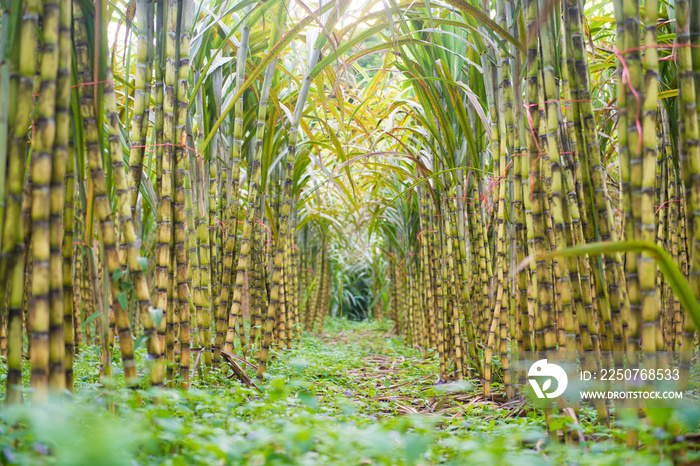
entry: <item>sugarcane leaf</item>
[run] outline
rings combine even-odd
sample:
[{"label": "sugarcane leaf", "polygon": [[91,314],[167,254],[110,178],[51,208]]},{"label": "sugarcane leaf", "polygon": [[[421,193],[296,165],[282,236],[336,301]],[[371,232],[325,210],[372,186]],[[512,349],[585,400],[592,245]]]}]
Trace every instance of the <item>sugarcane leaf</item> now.
[{"label": "sugarcane leaf", "polygon": [[134,348],[137,349],[144,345],[147,339],[148,339],[148,335],[144,334],[142,334],[135,340],[134,344]]},{"label": "sugarcane leaf", "polygon": [[[275,219],[271,207],[269,203],[269,197],[265,197],[265,203],[264,207],[267,218],[271,219]],[[277,227],[274,220],[269,222],[272,235],[276,244],[279,239]]]},{"label": "sugarcane leaf", "polygon": [[[296,24],[273,46],[265,57],[254,70],[249,73],[248,77],[238,90],[230,102],[210,129],[207,136],[201,146],[206,148],[218,129],[228,116],[233,109],[236,102],[260,75],[266,70],[268,66],[282,54],[286,48],[313,20],[311,17],[307,17]],[[321,7],[321,12],[325,11],[331,8],[333,4],[329,3]]]},{"label": "sugarcane leaf", "polygon": [[113,271],[112,278],[114,283],[117,283],[121,277],[126,273],[120,269]]},{"label": "sugarcane leaf", "polygon": [[120,282],[119,283],[119,289],[122,291],[127,291],[133,289],[134,286],[132,282],[128,281],[122,281]]},{"label": "sugarcane leaf", "polygon": [[83,330],[93,321],[101,314],[100,311],[96,311],[88,317],[83,323],[82,321],[81,327]]},{"label": "sugarcane leaf", "polygon": [[155,217],[156,213],[157,197],[150,178],[148,175],[147,171],[144,170],[141,177],[141,183],[139,187],[139,190],[143,199],[145,200],[149,207],[153,216]]},{"label": "sugarcane leaf", "polygon": [[[386,22],[381,21],[359,34],[355,36],[350,40],[344,43],[338,47],[337,55],[341,56],[358,45],[379,32],[386,27]],[[313,79],[323,71],[327,66],[336,61],[336,57],[333,55],[328,55],[323,60],[319,61],[315,68],[309,73],[309,77]]]},{"label": "sugarcane leaf", "polygon": [[[478,8],[471,5],[464,0],[445,0],[446,3],[459,10],[466,16],[469,17],[474,18],[485,26],[489,30],[493,33],[496,33],[518,48],[522,53],[526,53],[526,46],[515,38],[509,33],[491,19],[489,17],[485,12]],[[434,2],[439,5],[442,2]]]},{"label": "sugarcane leaf", "polygon": [[148,264],[149,262],[147,258],[145,257],[140,257],[137,259],[140,265],[143,272],[146,272],[148,268]]},{"label": "sugarcane leaf", "polygon": [[151,306],[149,306],[149,311],[154,322],[156,328],[160,327],[164,312],[161,308],[155,308]]},{"label": "sugarcane leaf", "polygon": [[127,295],[125,291],[117,291],[116,294],[118,300],[120,305],[121,305],[122,309],[127,309],[128,307],[128,300]]},{"label": "sugarcane leaf", "polygon": [[[661,247],[652,243],[640,241],[625,241],[621,242],[601,242],[585,244],[543,254],[537,257],[543,259],[551,257],[572,257],[584,255],[594,255],[619,252],[631,252],[646,253],[655,260],[660,270],[663,274],[682,305],[688,312],[696,327],[700,329],[700,305],[684,276],[669,254]],[[517,273],[529,264],[536,257],[531,256],[521,262],[513,273]]]}]

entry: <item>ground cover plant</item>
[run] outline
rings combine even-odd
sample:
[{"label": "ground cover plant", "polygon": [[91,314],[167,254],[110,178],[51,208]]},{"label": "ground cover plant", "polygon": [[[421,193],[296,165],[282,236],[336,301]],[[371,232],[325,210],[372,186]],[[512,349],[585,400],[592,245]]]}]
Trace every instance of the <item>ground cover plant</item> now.
[{"label": "ground cover plant", "polygon": [[[19,463],[361,463],[693,463],[699,419],[696,389],[700,376],[696,344],[700,312],[700,5],[697,0],[628,0],[602,1],[562,0],[293,1],[277,0],[0,0],[0,366],[3,375],[2,462]],[[586,377],[608,382],[602,399],[578,390]],[[679,397],[675,403],[648,397],[661,392]]]},{"label": "ground cover plant", "polygon": [[[389,323],[356,323],[338,319],[329,322],[324,334],[305,334],[299,347],[283,354],[269,367],[270,377],[261,382],[263,394],[226,377],[228,371],[212,371],[206,381],[194,376],[191,390],[125,390],[123,385],[115,391],[105,391],[94,377],[76,378],[77,394],[69,403],[15,407],[4,410],[1,418],[3,462],[15,464],[237,464],[559,464],[566,461],[582,464],[673,464],[674,457],[690,460],[696,457],[688,442],[669,438],[669,433],[638,426],[645,441],[654,446],[635,452],[614,440],[625,435],[624,429],[590,425],[584,428],[587,440],[576,446],[550,443],[541,413],[512,417],[513,413],[478,397],[479,389],[463,382],[434,386],[437,356],[425,360],[418,350],[406,348],[402,338],[389,334]],[[75,362],[88,375],[99,362],[98,352],[87,352]]]}]

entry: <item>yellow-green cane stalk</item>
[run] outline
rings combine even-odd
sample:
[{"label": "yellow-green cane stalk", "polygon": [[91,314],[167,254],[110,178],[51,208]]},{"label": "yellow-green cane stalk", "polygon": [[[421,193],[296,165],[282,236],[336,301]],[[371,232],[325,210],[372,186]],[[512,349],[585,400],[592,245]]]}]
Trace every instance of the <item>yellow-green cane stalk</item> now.
[{"label": "yellow-green cane stalk", "polygon": [[[127,359],[130,351],[125,345],[132,344],[128,320],[122,315],[124,304],[120,299],[119,288],[121,269],[116,244],[116,233],[106,192],[106,183],[94,114],[94,101],[91,86],[80,85],[80,105],[85,137],[85,145],[93,188],[95,211],[100,227],[106,262],[106,273],[109,273],[112,283],[111,290],[115,315],[120,316],[123,327],[120,331],[123,335],[120,339],[124,360],[125,372],[135,370],[135,364]],[[149,356],[155,359],[154,366],[151,370],[151,384],[156,386],[162,384],[162,368],[160,364],[160,349],[154,334],[155,330],[153,321],[150,314],[150,296],[145,276],[141,272],[137,257],[130,256],[129,260],[135,292],[139,304],[141,321],[148,339]],[[76,39],[76,55],[81,85],[90,81],[87,41],[81,7],[74,3],[74,28]],[[114,141],[118,136],[110,133],[110,140]],[[110,143],[111,149],[116,150],[116,143]],[[126,195],[126,182],[121,187]],[[135,248],[133,241],[130,247]],[[127,380],[134,380],[130,376]]]},{"label": "yellow-green cane stalk", "polygon": [[[255,300],[259,300],[262,276],[262,253],[259,251],[255,251],[252,260],[253,266],[249,274],[249,278],[251,285],[249,295],[249,304]],[[251,310],[250,321],[250,327],[248,341],[248,348],[252,352],[260,347],[260,336],[263,328],[261,311],[260,306],[250,306]],[[239,332],[241,327],[239,324]]]},{"label": "yellow-green cane stalk", "polygon": [[[456,188],[456,195],[455,203],[450,204],[450,213],[453,223],[456,227],[456,235],[454,235],[455,245],[455,249],[459,266],[459,273],[457,273],[457,295],[460,300],[461,311],[466,337],[465,345],[466,351],[469,355],[467,364],[471,364],[472,368],[476,367],[478,373],[482,374],[481,366],[476,344],[474,328],[472,320],[471,303],[469,288],[470,265],[467,259],[467,244],[465,230],[465,215],[463,189],[462,185],[458,184]],[[425,325],[421,323],[421,330],[424,341],[425,333]],[[419,309],[422,320],[424,313]]]},{"label": "yellow-green cane stalk", "polygon": [[[530,0],[527,5],[528,34],[527,39],[528,46],[527,59],[527,98],[528,106],[526,110],[528,125],[527,131],[529,155],[532,172],[530,178],[531,192],[523,194],[530,197],[530,207],[532,219],[532,224],[528,223],[528,230],[532,229],[534,250],[538,255],[545,251],[544,220],[544,197],[541,186],[540,157],[542,143],[539,136],[540,117],[539,112],[540,93],[538,57],[538,42],[537,29],[538,7],[536,1]],[[536,342],[538,351],[554,349],[556,343],[552,325],[552,286],[547,267],[547,262],[539,261],[536,265],[537,276],[535,313],[536,319]]]},{"label": "yellow-green cane stalk", "polygon": [[[461,336],[460,320],[461,300],[458,302],[457,287],[457,274],[458,268],[455,256],[459,254],[459,249],[454,247],[457,237],[456,225],[453,218],[454,199],[443,199],[444,224],[444,228],[447,235],[446,249],[448,284],[449,282],[449,298],[451,305],[452,332],[454,340],[455,377],[459,380],[464,379],[463,362],[463,348]],[[409,274],[410,282],[414,283],[412,268]],[[415,291],[415,285],[411,288]]]},{"label": "yellow-green cane stalk", "polygon": [[[188,281],[188,256],[185,244],[188,206],[187,201],[187,184],[188,154],[186,148],[178,146],[175,151],[176,157],[174,217],[175,235],[175,247],[177,290],[180,332],[179,338],[180,350],[179,373],[182,380],[181,388],[189,388],[190,345],[190,315]],[[175,134],[176,143],[185,145],[181,142],[187,140],[185,130],[187,114],[187,94],[190,65],[190,33],[192,18],[193,1],[185,0],[182,9],[180,29],[178,83],[177,94],[177,124]],[[189,211],[193,210],[189,199]]]},{"label": "yellow-green cane stalk", "polygon": [[[49,385],[49,365],[57,369],[52,378],[51,390],[60,393],[64,386],[62,325],[58,325],[58,334],[51,339],[58,354],[50,355],[50,325],[55,323],[55,313],[51,313],[50,290],[61,284],[52,277],[50,264],[52,239],[56,239],[60,231],[60,225],[55,229],[56,235],[51,235],[50,218],[52,207],[50,186],[52,179],[53,146],[56,134],[55,108],[56,104],[56,83],[58,67],[60,6],[54,0],[43,0],[43,22],[42,33],[44,41],[42,52],[38,105],[32,141],[31,171],[32,175],[31,207],[32,229],[31,241],[32,245],[33,274],[31,286],[31,298],[29,302],[29,325],[32,329],[30,356],[32,367],[31,385],[34,390],[33,401],[39,403],[47,401]],[[58,324],[62,323],[62,310],[59,305],[60,317]],[[57,254],[59,245],[55,243],[55,251]],[[58,304],[55,296],[52,304]],[[60,204],[57,209],[62,209],[62,198]],[[60,343],[55,339],[60,335]]]},{"label": "yellow-green cane stalk", "polygon": [[7,356],[6,405],[22,403],[22,363],[23,341],[22,309],[24,289],[24,275],[25,269],[23,260],[17,260],[14,265],[10,279],[9,305],[7,315]]},{"label": "yellow-green cane stalk", "polygon": [[[221,344],[223,340],[226,326],[225,316],[225,312],[220,312],[220,297],[218,287],[218,267],[217,242],[219,227],[217,223],[218,201],[217,171],[216,168],[217,160],[213,157],[209,162],[209,182],[208,191],[209,197],[208,210],[207,231],[209,236],[210,248],[210,260],[209,264],[210,282],[209,295],[208,299],[211,306],[211,313],[214,317],[215,329],[215,336],[212,349],[215,361],[217,356],[220,358]],[[211,152],[218,150],[220,142],[216,139],[212,146],[218,148]]]},{"label": "yellow-green cane stalk", "polygon": [[[641,59],[639,48],[640,40],[639,3],[623,0],[619,0],[614,3],[618,25],[619,36],[617,41],[621,50],[618,62],[618,79],[623,80],[621,92],[625,93],[624,102],[619,103],[626,106],[627,128],[622,127],[620,133],[626,129],[627,140],[621,139],[620,166],[622,182],[624,218],[625,222],[624,229],[627,240],[641,239],[641,218],[640,214],[641,200],[643,134],[640,123],[643,99]],[[635,252],[628,251],[626,255],[627,287],[630,304],[628,328],[628,347],[639,348],[642,328],[642,296],[639,279],[638,256]],[[653,141],[655,145],[655,127]]]},{"label": "yellow-green cane stalk", "polygon": [[[253,247],[253,259],[250,274],[249,300],[252,320],[259,326],[255,331],[257,342],[257,350],[261,349],[264,337],[264,333],[266,325],[265,302],[266,298],[265,293],[266,289],[265,282],[265,268],[266,264],[264,252],[259,248]],[[253,244],[262,245],[261,224],[255,223],[253,230]],[[238,319],[238,329],[239,337],[243,334],[243,319]],[[244,342],[242,338],[240,342],[243,348]],[[252,217],[258,217],[255,212]]]},{"label": "yellow-green cane stalk", "polygon": [[198,225],[198,238],[200,249],[199,261],[200,269],[199,277],[200,281],[199,291],[200,297],[202,319],[198,323],[200,327],[200,343],[204,348],[204,356],[205,372],[212,365],[211,342],[211,321],[210,300],[211,292],[210,287],[211,279],[210,256],[211,258],[210,248],[211,250],[210,238],[206,212],[201,212]]},{"label": "yellow-green cane stalk", "polygon": [[24,250],[20,244],[24,238],[21,228],[21,219],[26,153],[27,130],[31,120],[31,114],[34,107],[32,98],[36,63],[37,33],[41,0],[26,0],[23,7],[18,43],[14,46],[19,47],[19,53],[10,65],[10,96],[17,96],[9,102],[8,125],[10,129],[7,156],[9,160],[6,181],[7,196],[2,234],[2,247],[0,251],[0,283],[4,284],[8,275],[15,269],[15,261],[21,260]]},{"label": "yellow-green cane stalk", "polygon": [[[166,11],[167,5],[165,1],[157,2],[155,21],[155,38],[156,46],[154,51],[155,59],[154,64],[155,68],[154,73],[155,77],[154,82],[154,126],[153,130],[155,137],[155,158],[156,180],[162,180],[162,161],[164,146],[164,126],[165,122],[164,109],[164,104],[165,96],[164,87],[165,63],[166,59],[165,48],[167,25]],[[161,183],[156,183],[156,195],[159,200],[161,197]]]},{"label": "yellow-green cane stalk", "polygon": [[149,45],[154,39],[148,35],[150,31],[149,22],[152,18],[148,16],[149,9],[148,0],[137,0],[136,5],[136,16],[138,27],[138,35],[136,45],[136,60],[134,76],[134,94],[130,134],[131,146],[129,156],[129,175],[128,179],[129,203],[132,209],[132,215],[135,215],[141,177],[148,125],[148,108],[150,104],[150,92],[151,70],[148,65]]},{"label": "yellow-green cane stalk", "polygon": [[[175,1],[169,0],[164,13],[164,19],[167,26],[165,33],[165,72],[163,88],[164,95],[163,102],[163,137],[159,201],[157,212],[156,266],[156,297],[155,306],[165,314],[168,304],[168,290],[170,286],[171,264],[172,216],[172,174],[173,170],[175,91],[177,76],[176,26],[177,8]],[[162,318],[158,330],[158,337],[160,346],[163,352],[165,345],[166,318]]]},{"label": "yellow-green cane stalk", "polygon": [[[567,244],[585,244],[584,231],[588,222],[584,217],[586,210],[585,201],[581,179],[581,171],[578,154],[578,149],[583,147],[584,143],[580,119],[574,117],[574,105],[566,105],[565,110],[566,117],[569,122],[569,155],[564,157],[564,162],[562,177],[567,201],[564,205],[572,230],[567,230]],[[581,256],[577,258],[572,258],[569,264],[575,310],[580,333],[582,349],[588,352],[595,348],[599,348],[599,343],[593,320],[593,307],[590,278],[590,264],[588,256]],[[572,90],[571,81],[575,79],[575,63],[572,51],[572,36],[569,31],[571,24],[571,16],[569,12],[569,6],[565,4],[564,13],[565,38],[564,45],[565,64],[564,73],[568,85],[565,89],[563,95],[565,100],[571,102],[579,99],[578,87],[575,82]]]},{"label": "yellow-green cane stalk", "polygon": [[[587,59],[584,46],[584,39],[580,8],[578,2],[570,1],[568,11],[570,17],[569,26],[571,41],[571,47],[575,63],[575,75],[570,80],[572,95],[576,101],[572,102],[573,112],[581,121],[580,127],[582,132],[581,140],[586,142],[578,145],[584,180],[588,184],[583,187],[584,198],[592,200],[584,205],[591,212],[588,223],[589,229],[584,230],[586,241],[593,241],[599,238],[604,241],[617,241],[617,235],[612,226],[612,213],[602,163],[595,119],[592,108]],[[624,294],[620,291],[625,289],[625,278],[619,253],[604,255],[605,275],[600,265],[595,268],[597,272],[595,283],[601,315],[608,330],[600,345],[606,350],[616,349],[620,352],[623,348],[622,331],[619,323]],[[625,98],[624,93],[618,93],[619,109],[619,127],[626,127],[627,109],[620,100]],[[619,131],[621,160],[623,159],[627,132]],[[604,287],[607,287],[609,301],[605,299]],[[584,225],[585,212],[580,211]]]},{"label": "yellow-green cane stalk", "polygon": [[285,329],[286,333],[286,346],[288,350],[292,350],[292,344],[295,338],[294,330],[295,326],[294,300],[293,283],[294,280],[291,266],[292,262],[292,255],[293,237],[289,237],[291,244],[288,244],[285,253],[285,262],[283,288],[284,295],[285,311],[287,316]]},{"label": "yellow-green cane stalk", "polygon": [[[679,81],[679,115],[678,129],[680,136],[679,158],[685,191],[685,218],[681,219],[679,243],[681,247],[680,255],[682,268],[686,267],[688,254],[683,246],[688,243],[682,237],[690,233],[694,248],[697,242],[692,233],[688,231],[687,225],[692,224],[694,212],[700,204],[700,144],[698,140],[698,123],[696,115],[696,87],[693,78],[693,67],[689,34],[691,21],[689,3],[685,0],[678,0],[676,4],[677,30]],[[694,339],[692,326],[686,323],[683,327],[683,331],[681,348],[682,354],[681,367],[683,380],[687,378],[690,362],[688,358],[684,356],[693,346]],[[700,295],[700,284],[694,273],[690,281],[690,285],[696,298]],[[691,272],[695,272],[698,255],[690,253],[691,261],[690,268]]]},{"label": "yellow-green cane stalk", "polygon": [[[489,318],[489,325],[484,356],[484,396],[490,396],[490,386],[492,379],[492,371],[491,367],[493,352],[495,348],[495,341],[496,331],[499,326],[499,319],[503,319],[508,315],[503,312],[508,297],[504,290],[507,271],[503,272],[506,267],[505,199],[506,193],[506,184],[505,179],[499,180],[500,176],[505,176],[505,172],[500,173],[496,172],[494,179],[499,181],[497,190],[498,196],[497,212],[495,221],[496,265],[496,284],[497,288],[493,313]],[[506,139],[499,140],[498,165],[505,171],[506,163]],[[501,129],[505,131],[505,122],[502,118]]]},{"label": "yellow-green cane stalk", "polygon": [[[186,201],[185,206],[187,221],[188,232],[187,237],[188,246],[187,281],[188,293],[191,289],[192,297],[196,296],[194,285],[194,274],[199,272],[197,257],[197,249],[193,202],[192,197],[192,186],[190,176],[190,170],[185,171],[185,179]],[[191,315],[189,301],[187,311],[181,311],[180,317],[181,337],[182,343],[180,363],[180,376],[182,380],[181,388],[188,388],[190,383],[190,333],[197,337],[197,326],[193,329],[190,328]]]},{"label": "yellow-green cane stalk", "polygon": [[429,248],[428,244],[431,224],[428,219],[429,205],[428,195],[425,189],[421,189],[420,194],[420,209],[421,231],[419,232],[420,238],[420,246],[421,250],[420,255],[423,278],[423,282],[425,290],[425,299],[424,306],[426,307],[428,319],[428,334],[429,346],[433,347],[437,346],[435,310],[433,296],[434,290],[432,284]]},{"label": "yellow-green cane stalk", "polygon": [[[167,307],[166,305],[164,324],[165,324],[164,337],[165,374],[166,384],[167,388],[174,388],[175,354],[175,323],[178,319],[175,315],[175,308],[179,305],[175,296],[175,271],[176,267],[175,252],[175,239],[174,235],[175,231],[174,225],[170,232],[171,239],[170,244],[170,262],[168,272]],[[174,219],[174,210],[170,213]],[[174,207],[174,201],[171,205]]]},{"label": "yellow-green cane stalk", "polygon": [[293,243],[292,260],[289,261],[288,266],[288,276],[293,278],[291,285],[293,297],[291,302],[293,313],[294,323],[293,321],[294,339],[301,344],[301,332],[302,328],[301,321],[301,303],[299,298],[300,290],[300,276],[299,272],[293,273],[293,264],[297,264],[301,263],[300,253],[297,238],[297,227],[296,214],[293,218],[291,230],[295,233],[291,236]]},{"label": "yellow-green cane stalk", "polygon": [[[5,31],[0,38],[0,251],[2,237],[3,225],[5,216],[6,198],[5,192],[6,184],[8,149],[8,145],[10,129],[10,100],[16,100],[15,96],[10,96],[10,81],[11,59],[8,58],[10,50],[10,40],[8,30],[10,17],[9,8],[2,9],[0,20],[0,29]],[[18,77],[14,76],[12,80],[16,86]],[[16,65],[12,64],[15,69]]]},{"label": "yellow-green cane stalk", "polygon": [[208,183],[209,200],[208,205],[208,224],[211,247],[211,254],[212,296],[212,318],[216,320],[220,302],[220,292],[222,265],[220,258],[223,252],[222,241],[222,204],[226,203],[226,196],[224,184],[226,180],[226,168],[222,165],[223,153],[223,135],[212,140],[212,152],[216,154],[208,165],[209,174]]},{"label": "yellow-green cane stalk", "polygon": [[[7,381],[6,401],[8,405],[22,403],[22,367],[23,339],[23,315],[25,271],[25,264],[23,259],[25,250],[24,229],[19,217],[21,209],[22,181],[24,170],[24,151],[21,151],[21,159],[14,160],[10,157],[10,168],[8,174],[8,206],[6,212],[6,221],[3,226],[3,240],[8,229],[12,242],[16,242],[18,259],[12,260],[9,279],[9,297],[7,317],[7,332],[8,336],[7,347]],[[36,12],[29,9],[21,27],[24,32],[26,27],[32,31],[30,36],[24,38],[35,40],[36,24],[30,24],[38,19]],[[33,79],[33,68],[30,77],[26,79],[22,76],[13,80],[15,87],[24,88],[28,91],[27,97],[31,100],[31,86]],[[10,114],[11,119],[14,114],[15,121],[26,117],[25,128],[29,120],[29,100],[26,104],[26,108]],[[15,134],[10,140],[11,146],[10,155],[16,144],[24,145],[24,135]],[[3,252],[2,259],[3,267],[7,267],[10,260],[5,248],[8,244],[3,241]],[[17,179],[12,179],[13,170],[23,174]],[[11,207],[15,207],[13,203],[16,203],[16,219],[10,215],[12,211]],[[14,252],[15,244],[6,250]],[[18,97],[16,103],[21,104],[23,100]],[[20,151],[16,151],[15,156],[20,156]],[[32,67],[35,62],[32,58]],[[17,131],[16,126],[12,131]],[[27,44],[23,42],[22,47]]]},{"label": "yellow-green cane stalk", "polygon": [[[74,301],[74,290],[73,267],[74,259],[78,259],[74,254],[75,220],[76,156],[72,138],[69,141],[66,165],[65,188],[65,196],[63,216],[62,272],[63,284],[63,329],[65,348],[65,357],[64,364],[66,376],[66,389],[72,392],[74,388],[73,354],[80,343],[79,338],[75,338],[80,334],[75,329],[80,324],[74,317],[74,307],[78,307]],[[79,264],[76,260],[76,269]],[[75,289],[81,289],[77,285]],[[67,32],[70,34],[70,27]],[[68,19],[70,24],[70,14]]]},{"label": "yellow-green cane stalk", "polygon": [[[220,257],[222,250],[222,241],[221,230],[219,222],[220,216],[218,215],[221,210],[221,203],[224,202],[223,195],[219,189],[219,179],[225,176],[224,172],[219,168],[221,155],[211,161],[209,168],[210,173],[209,180],[209,194],[210,198],[209,207],[208,225],[211,247],[210,271],[211,269],[211,294],[210,298],[212,318],[215,323],[215,333],[216,327],[217,313],[220,307],[221,262]],[[221,331],[219,331],[222,341],[225,333],[226,325],[225,311],[219,319]],[[221,138],[219,137],[215,145],[220,155]],[[216,335],[213,342],[214,346],[216,342]],[[218,345],[219,352],[222,345]],[[221,172],[221,176],[216,175]]]},{"label": "yellow-green cane stalk", "polygon": [[431,219],[430,217],[432,228],[435,232],[429,235],[431,242],[430,246],[431,252],[431,264],[433,279],[435,283],[435,291],[434,295],[437,324],[437,332],[438,354],[440,366],[440,380],[446,380],[447,367],[445,317],[445,304],[444,295],[445,293],[442,270],[442,261],[443,257],[442,244],[439,240],[442,236],[442,232],[440,228],[440,223],[437,219],[440,214],[436,207]]},{"label": "yellow-green cane stalk", "polygon": [[[289,234],[292,202],[293,174],[296,157],[298,130],[304,110],[311,85],[311,79],[310,74],[317,64],[321,48],[325,39],[325,35],[323,39],[319,37],[310,52],[307,61],[307,71],[299,93],[291,128],[287,150],[287,160],[283,171],[285,176],[282,192],[282,202],[280,207],[278,235],[275,252],[272,263],[272,283],[270,295],[270,306],[265,324],[265,333],[259,360],[258,376],[262,376],[266,367],[270,341],[268,335],[274,322],[274,316],[279,311],[280,295],[282,288],[282,273],[284,265],[284,255],[287,248],[287,238]],[[292,230],[291,234],[295,236],[296,232]]]},{"label": "yellow-green cane stalk", "polygon": [[[560,304],[562,308],[563,322],[563,326],[565,333],[565,347],[568,352],[575,354],[576,348],[576,342],[574,316],[572,305],[573,295],[572,285],[569,266],[571,261],[565,260],[560,260],[554,271],[556,277],[560,284]],[[565,209],[564,190],[561,166],[558,161],[552,159],[551,163],[552,177],[552,192],[551,207],[556,237],[556,249],[565,249],[567,244],[566,232],[568,231],[564,216]]]},{"label": "yellow-green cane stalk", "polygon": [[[232,271],[238,228],[239,190],[243,136],[243,99],[239,99],[235,104],[233,144],[231,156],[231,197],[230,195],[226,230],[227,234],[223,259],[221,298],[220,306],[225,306],[223,313],[232,311],[232,299],[231,288],[233,277]],[[238,93],[245,74],[250,30],[246,22],[243,28],[237,52],[236,80],[234,93]],[[235,316],[229,314],[227,331],[223,344],[223,349],[229,352],[233,350],[234,333],[236,329],[231,326],[235,323]]]},{"label": "yellow-green cane stalk", "polygon": [[[129,275],[136,288],[136,294],[140,307],[146,305],[140,303],[144,299],[150,303],[150,296],[140,262],[141,257],[136,245],[137,238],[132,215],[133,211],[129,202],[128,193],[127,171],[124,165],[122,150],[119,117],[116,110],[116,98],[112,81],[112,71],[108,69],[108,82],[105,87],[105,105],[107,112],[106,119],[109,138],[109,152],[114,183],[121,238],[121,245],[125,250],[125,258],[129,268]],[[132,385],[136,383],[138,378],[134,357],[134,350],[128,315],[122,305],[115,308],[114,316],[116,329],[119,334],[127,384]],[[141,309],[141,320],[145,311],[149,313],[148,309]]]},{"label": "yellow-green cane stalk", "polygon": [[[204,346],[204,320],[201,283],[201,270],[198,253],[205,246],[200,243],[200,223],[202,223],[202,219],[200,211],[200,202],[195,202],[192,222],[188,221],[188,225],[194,225],[195,230],[190,230],[190,238],[189,242],[190,250],[190,268],[192,297],[196,318],[196,328],[195,330],[196,338],[201,346]],[[192,199],[192,192],[198,192],[197,186],[199,185],[197,164],[195,160],[194,169],[190,171],[195,174],[195,178],[192,183],[192,189],[188,190],[189,198]],[[208,250],[201,251],[201,255],[205,255],[208,259]],[[186,182],[189,180],[189,172],[187,175]],[[195,242],[196,237],[196,245],[192,244]]]},{"label": "yellow-green cane stalk", "polygon": [[[63,231],[74,226],[68,227],[63,219],[65,202],[64,179],[67,175],[68,164],[71,164],[74,172],[75,155],[72,151],[69,155],[70,115],[71,91],[70,86],[71,80],[70,71],[72,58],[71,41],[71,0],[60,0],[57,6],[59,10],[58,65],[56,87],[56,107],[55,111],[56,127],[52,166],[50,220],[51,273],[50,294],[51,315],[50,320],[50,363],[49,380],[52,391],[59,394],[70,384],[71,391],[73,386],[72,374],[68,376],[66,365],[68,357],[66,351],[72,351],[72,327],[66,329],[65,317],[72,316],[72,301],[68,310],[64,309],[66,302],[62,296],[65,284],[63,258],[61,249],[64,238]],[[70,338],[70,349],[66,346],[67,338]],[[74,221],[71,212],[70,223]],[[71,238],[70,250],[73,247]]]},{"label": "yellow-green cane stalk", "polygon": [[[263,220],[258,216],[253,216],[261,201],[261,191],[260,186],[262,175],[262,148],[269,95],[275,71],[276,59],[273,59],[266,68],[258,106],[252,163],[249,169],[249,182],[248,205],[242,236],[230,315],[229,316],[229,331],[226,337],[226,347],[232,347],[234,338],[235,328],[242,316],[240,303],[246,270],[249,265],[248,259],[251,252],[251,242],[253,231],[253,222]],[[275,18],[270,35],[269,47],[276,43],[286,19],[286,10],[278,7],[275,10]],[[246,336],[240,334],[242,345]],[[274,314],[271,319],[274,323]]]},{"label": "yellow-green cane stalk", "polygon": [[[676,174],[672,163],[668,163],[668,172],[667,195],[669,200],[668,213],[669,240],[670,242],[669,252],[671,253],[674,263],[680,264],[679,245],[679,233],[678,235],[679,226],[678,217],[679,219],[678,204],[679,199],[678,192],[678,187],[676,181]],[[672,347],[675,352],[681,339],[682,331],[682,322],[683,318],[680,307],[680,303],[674,293],[670,293],[670,298],[672,301],[671,306],[673,313],[673,338]]]},{"label": "yellow-green cane stalk", "polygon": [[[648,0],[645,4],[645,26],[644,31],[646,51],[644,57],[645,79],[646,83],[642,111],[642,128],[643,134],[640,197],[640,240],[652,243],[656,238],[655,201],[657,162],[657,114],[658,92],[658,63],[656,46],[657,37],[658,0]],[[648,254],[642,254],[639,259],[639,280],[642,303],[642,340],[646,351],[657,351],[657,334],[659,330],[659,297],[656,291],[656,280],[657,276],[656,263]]]}]

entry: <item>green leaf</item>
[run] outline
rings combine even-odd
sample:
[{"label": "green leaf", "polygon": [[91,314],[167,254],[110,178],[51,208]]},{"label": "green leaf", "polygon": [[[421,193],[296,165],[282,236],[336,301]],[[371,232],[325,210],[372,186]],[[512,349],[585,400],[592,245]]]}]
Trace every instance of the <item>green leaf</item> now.
[{"label": "green leaf", "polygon": [[318,401],[317,401],[315,397],[308,392],[307,391],[303,391],[298,393],[298,398],[307,406],[317,411],[319,407]]},{"label": "green leaf", "polygon": [[408,464],[415,464],[425,452],[430,443],[430,439],[424,436],[415,434],[407,434],[404,439],[404,443],[406,454],[406,460]]},{"label": "green leaf", "polygon": [[[662,248],[655,244],[641,241],[626,241],[614,243],[601,242],[586,244],[548,253],[542,255],[541,259],[552,257],[567,257],[578,256],[586,254],[593,255],[620,252],[644,252],[654,259],[683,307],[688,311],[696,327],[700,329],[700,303],[696,300],[692,290],[682,273],[669,254]],[[532,256],[525,259],[516,269],[514,273],[516,273],[533,260]]]},{"label": "green leaf", "polygon": [[120,278],[124,275],[124,272],[120,269],[116,270],[115,270],[112,275],[113,282],[118,282]]},{"label": "green leaf", "polygon": [[155,308],[151,306],[150,305],[149,310],[149,311],[155,324],[156,328],[160,327],[161,322],[164,314],[163,310],[159,308]]},{"label": "green leaf", "polygon": [[122,309],[127,309],[128,307],[128,300],[126,292],[122,291],[118,291],[116,294],[118,300],[120,305],[121,305]]},{"label": "green leaf", "polygon": [[121,281],[118,286],[120,291],[125,291],[133,289],[134,286],[132,282],[128,281]]},{"label": "green leaf", "polygon": [[149,337],[145,334],[141,334],[135,341],[134,344],[134,348],[136,349],[140,347],[145,344],[145,343],[148,338]]},{"label": "green leaf", "polygon": [[88,317],[81,325],[81,327],[84,331],[87,326],[88,325],[100,315],[100,311],[96,311]]},{"label": "green leaf", "polygon": [[140,265],[142,270],[145,273],[147,271],[148,267],[148,259],[144,257],[140,257],[137,259]]},{"label": "green leaf", "polygon": [[[233,110],[236,102],[258,77],[266,70],[267,66],[279,57],[284,52],[287,47],[314,19],[310,16],[307,17],[293,26],[269,51],[265,58],[260,62],[256,68],[249,73],[247,78],[226,107],[212,127],[211,127],[207,136],[201,146],[206,148],[223,122],[228,118],[228,114]],[[333,7],[334,3],[330,2],[323,5],[319,12],[324,12]],[[319,11],[314,13],[318,15]]]}]

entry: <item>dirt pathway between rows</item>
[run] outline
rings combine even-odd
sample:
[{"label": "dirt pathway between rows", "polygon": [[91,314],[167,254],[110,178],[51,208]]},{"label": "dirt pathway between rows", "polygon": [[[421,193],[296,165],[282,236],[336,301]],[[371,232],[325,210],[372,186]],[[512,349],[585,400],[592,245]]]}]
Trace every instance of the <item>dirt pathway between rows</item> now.
[{"label": "dirt pathway between rows", "polygon": [[[345,375],[354,387],[362,387],[353,391],[353,399],[386,403],[385,408],[381,410],[393,415],[428,414],[437,414],[452,417],[462,417],[472,409],[481,407],[490,414],[484,413],[486,418],[507,418],[525,415],[524,401],[518,398],[508,401],[502,393],[495,393],[488,399],[483,396],[481,380],[473,380],[438,384],[438,378],[429,362],[421,358],[407,358],[402,355],[385,355],[386,344],[384,343],[391,334],[370,330],[359,330],[347,329],[333,335],[319,334],[319,338],[330,344],[355,344],[360,341],[371,342],[371,349],[362,359],[362,367],[347,370]],[[412,366],[411,374],[406,375],[406,362]]]}]

